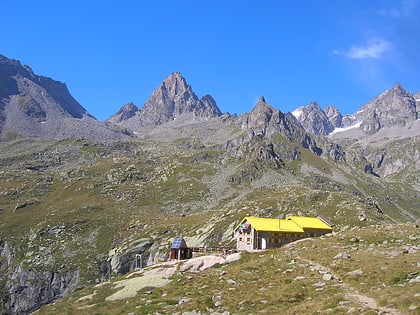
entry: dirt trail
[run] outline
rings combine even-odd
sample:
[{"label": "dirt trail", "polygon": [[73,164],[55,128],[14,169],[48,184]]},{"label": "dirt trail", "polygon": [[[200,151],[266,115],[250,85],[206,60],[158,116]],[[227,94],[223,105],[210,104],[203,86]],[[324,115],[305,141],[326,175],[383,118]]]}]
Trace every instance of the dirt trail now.
[{"label": "dirt trail", "polygon": [[302,261],[308,263],[312,267],[314,267],[318,270],[325,272],[327,272],[333,276],[332,280],[336,282],[337,285],[342,287],[347,293],[343,296],[350,301],[359,305],[364,310],[368,309],[373,310],[383,315],[400,315],[401,313],[396,309],[388,307],[379,307],[377,302],[375,299],[359,293],[357,289],[343,282],[338,275],[334,274],[329,268],[318,263],[301,257],[297,254],[296,258]]}]

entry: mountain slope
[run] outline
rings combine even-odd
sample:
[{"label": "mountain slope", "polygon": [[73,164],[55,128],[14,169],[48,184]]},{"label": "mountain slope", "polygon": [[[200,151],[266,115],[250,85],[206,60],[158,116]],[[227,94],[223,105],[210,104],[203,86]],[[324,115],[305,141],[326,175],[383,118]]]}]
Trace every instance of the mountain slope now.
[{"label": "mountain slope", "polygon": [[122,132],[113,129],[103,123],[96,121],[70,94],[64,84],[42,76],[35,75],[28,66],[22,66],[19,61],[8,59],[0,54],[0,134],[3,140],[10,140],[21,137],[31,137],[62,138],[75,137],[91,139],[119,139],[124,136]]},{"label": "mountain slope", "polygon": [[[0,142],[0,313],[27,314],[38,309],[44,304],[63,298],[64,308],[83,307],[73,312],[91,311],[86,306],[106,313],[120,302],[103,301],[118,289],[104,283],[110,279],[115,280],[135,269],[135,259],[141,254],[143,267],[150,267],[167,259],[172,238],[183,236],[189,246],[235,247],[231,231],[245,215],[277,218],[289,215],[325,216],[335,224],[333,240],[314,241],[314,246],[303,246],[285,260],[280,255],[289,251],[258,254],[255,260],[246,254],[238,267],[248,276],[258,272],[265,276],[267,269],[260,266],[274,266],[272,257],[276,256],[282,266],[293,265],[297,275],[288,278],[287,266],[281,269],[277,279],[284,289],[268,303],[273,303],[286,293],[295,311],[322,305],[322,311],[335,307],[338,300],[349,301],[338,279],[324,296],[316,296],[319,275],[309,268],[315,264],[299,260],[308,270],[295,265],[297,259],[315,260],[334,269],[336,274],[346,278],[367,296],[382,284],[371,269],[366,269],[369,288],[347,277],[348,265],[334,267],[326,258],[330,250],[351,250],[357,259],[367,257],[377,263],[376,253],[381,254],[382,245],[399,244],[397,237],[411,246],[411,240],[401,236],[401,229],[396,228],[395,238],[378,236],[376,231],[400,222],[414,222],[420,217],[419,204],[420,141],[417,135],[390,138],[383,133],[392,128],[409,128],[414,123],[383,128],[371,135],[360,138],[338,138],[317,136],[307,131],[291,113],[284,113],[260,98],[250,113],[239,115],[221,114],[211,97],[197,98],[180,74],[172,74],[157,88],[143,109],[128,103],[104,126],[76,109],[72,114],[59,103],[47,86],[41,87],[22,65],[16,75],[2,76],[2,80],[13,83],[1,85],[3,115],[9,124],[12,116],[29,123],[24,134],[42,135],[47,138],[22,138]],[[111,123],[137,131],[136,137],[126,137],[115,141],[104,132],[103,138],[89,138],[68,136],[84,122],[88,128],[98,125],[108,128]],[[216,267],[215,289],[205,290],[208,284],[197,278],[206,294],[229,296]],[[398,264],[385,266],[393,273],[385,284],[407,285],[411,276],[399,274]],[[137,304],[147,313],[147,299],[139,292],[127,305],[127,312],[132,312]],[[49,117],[55,117],[65,132],[56,140],[57,130],[41,129],[54,124]],[[258,290],[266,285],[259,277],[250,281],[262,297],[268,291]],[[304,284],[313,288],[300,294],[302,288],[295,285],[303,274],[309,280]],[[366,227],[366,243],[346,240],[365,233],[359,227]],[[331,107],[324,115],[331,121],[341,115]],[[147,289],[148,296],[163,295],[151,285]],[[59,313],[64,309],[60,308],[46,308],[46,312]],[[200,299],[196,299],[197,305],[213,307]],[[393,297],[390,288],[381,302]],[[88,304],[90,294],[100,305]],[[348,260],[354,268],[363,268],[354,260]],[[333,303],[326,303],[325,296],[333,296]],[[397,307],[405,311],[408,306],[403,303]],[[252,303],[233,300],[249,307]],[[372,255],[370,247],[380,250]],[[176,290],[182,296],[192,294]],[[85,286],[92,292],[79,290]],[[231,312],[241,311],[240,305]],[[403,93],[396,93],[398,101]],[[245,292],[238,287],[241,297]],[[94,290],[102,292],[95,297]]]},{"label": "mountain slope", "polygon": [[372,226],[368,228],[356,228],[342,233],[293,243],[282,249],[251,253],[242,253],[238,261],[236,254],[223,257],[212,256],[204,256],[185,261],[174,261],[136,271],[123,278],[116,278],[97,286],[90,286],[76,292],[69,298],[64,299],[52,305],[42,307],[39,314],[66,313],[91,314],[112,314],[120,312],[126,313],[147,314],[161,313],[168,314],[180,313],[185,314],[250,314],[306,314],[310,313],[357,314],[416,314],[418,302],[418,235],[414,224]]}]

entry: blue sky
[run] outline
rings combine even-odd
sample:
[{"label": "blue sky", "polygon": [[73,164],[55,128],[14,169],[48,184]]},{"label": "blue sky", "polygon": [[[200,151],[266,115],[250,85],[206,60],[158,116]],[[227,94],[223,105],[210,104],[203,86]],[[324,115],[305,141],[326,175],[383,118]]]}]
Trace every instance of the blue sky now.
[{"label": "blue sky", "polygon": [[121,106],[130,101],[141,107],[155,88],[172,72],[180,71],[199,97],[208,94],[212,95],[222,112],[242,114],[251,110],[260,96],[264,96],[267,102],[285,113],[315,100],[324,108],[329,105],[336,105],[343,114],[352,113],[371,99],[397,83],[413,93],[420,91],[420,0],[339,0],[302,0],[298,1],[264,0],[215,0],[207,1],[179,0],[143,1],[139,0],[97,1],[0,0],[0,54],[31,66],[34,72],[66,83],[73,97],[98,119],[103,120],[116,113]]}]

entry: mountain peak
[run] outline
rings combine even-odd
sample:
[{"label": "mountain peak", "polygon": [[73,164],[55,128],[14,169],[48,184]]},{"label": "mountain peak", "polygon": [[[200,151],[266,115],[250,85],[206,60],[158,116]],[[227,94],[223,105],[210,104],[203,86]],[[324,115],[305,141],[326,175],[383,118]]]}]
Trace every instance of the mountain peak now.
[{"label": "mountain peak", "polygon": [[272,111],[272,107],[267,103],[264,97],[265,96],[261,96],[258,100],[253,110],[251,111],[268,111],[266,110]]},{"label": "mountain peak", "polygon": [[164,82],[166,81],[177,80],[181,81],[185,81],[185,80],[181,72],[173,72],[169,74],[164,80]]},{"label": "mountain peak", "polygon": [[188,85],[185,79],[180,72],[174,72],[169,75],[169,76],[165,78],[161,85],[161,87],[166,89],[168,93],[173,94],[178,94],[183,91],[187,90],[190,92],[192,92],[191,88]]},{"label": "mountain peak", "polygon": [[312,102],[307,105],[299,107],[294,111],[292,113],[301,124],[304,129],[308,132],[317,135],[326,135],[330,133],[334,128],[327,115],[321,108],[317,102]]},{"label": "mountain peak", "polygon": [[372,100],[361,108],[356,114],[358,120],[362,122],[361,127],[363,133],[372,134],[385,127],[400,126],[405,126],[408,121],[413,121],[417,119],[416,106],[416,102],[413,95],[405,90],[399,83],[394,85],[392,89],[385,92]]},{"label": "mountain peak", "polygon": [[264,97],[265,96],[261,96],[258,101],[259,102],[266,103],[266,101]]},{"label": "mountain peak", "polygon": [[258,100],[255,106],[252,110],[249,116],[249,123],[252,125],[263,125],[270,121],[273,114],[274,108],[266,102],[264,97],[262,95]]},{"label": "mountain peak", "polygon": [[397,91],[403,91],[405,92],[404,88],[398,83],[397,83],[393,86],[392,90]]},{"label": "mountain peak", "polygon": [[19,61],[0,55],[0,141],[6,141],[19,137],[59,138],[72,137],[88,139],[118,139],[125,136],[120,132],[115,130],[97,121],[87,111],[84,107],[75,100],[64,83],[34,73],[30,66],[24,65]]},{"label": "mountain peak", "polygon": [[[213,98],[209,95],[205,95],[203,98],[199,99],[188,84],[180,72],[173,72],[163,80],[159,87],[155,89],[142,108],[137,110],[133,107],[127,108],[121,108],[119,112],[110,118],[114,123],[116,122],[122,125],[138,126],[155,125],[160,125],[167,122],[175,120],[179,116],[185,114],[191,114],[195,118],[199,117],[206,118],[221,116],[221,112]],[[125,118],[120,116],[120,111],[130,111],[130,116]],[[117,115],[120,118],[116,119]]]},{"label": "mountain peak", "polygon": [[130,102],[121,107],[119,111],[108,119],[108,121],[117,124],[132,117],[137,113],[138,109],[138,108],[134,103]]}]

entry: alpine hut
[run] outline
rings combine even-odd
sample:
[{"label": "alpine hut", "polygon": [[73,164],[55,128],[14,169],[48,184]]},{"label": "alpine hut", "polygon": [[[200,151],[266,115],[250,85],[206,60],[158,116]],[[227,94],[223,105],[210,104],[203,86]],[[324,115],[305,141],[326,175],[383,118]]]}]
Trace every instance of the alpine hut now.
[{"label": "alpine hut", "polygon": [[241,220],[234,230],[234,236],[237,241],[237,250],[250,250],[277,248],[283,245],[299,239],[318,236],[332,232],[332,227],[327,220],[316,217],[290,216],[285,219],[262,218],[249,216]]}]

